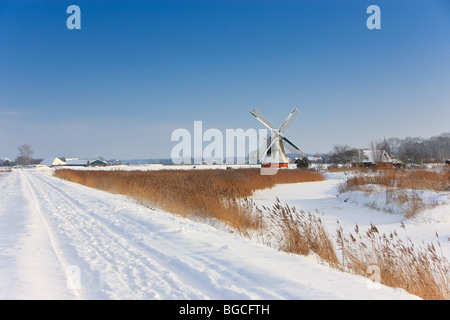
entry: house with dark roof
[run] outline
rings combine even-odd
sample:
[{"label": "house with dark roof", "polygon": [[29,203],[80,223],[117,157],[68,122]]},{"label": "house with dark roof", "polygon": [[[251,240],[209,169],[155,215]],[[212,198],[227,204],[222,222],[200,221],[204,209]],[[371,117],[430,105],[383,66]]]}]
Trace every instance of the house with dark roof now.
[{"label": "house with dark roof", "polygon": [[102,166],[103,167],[108,166],[108,162],[103,160],[97,159],[89,162],[89,166],[96,167]]},{"label": "house with dark roof", "polygon": [[68,166],[76,166],[87,167],[89,165],[89,161],[87,160],[71,159],[67,159],[65,165]]},{"label": "house with dark roof", "polygon": [[10,159],[6,158],[3,160],[0,159],[0,166],[8,167],[12,166],[12,161]]}]

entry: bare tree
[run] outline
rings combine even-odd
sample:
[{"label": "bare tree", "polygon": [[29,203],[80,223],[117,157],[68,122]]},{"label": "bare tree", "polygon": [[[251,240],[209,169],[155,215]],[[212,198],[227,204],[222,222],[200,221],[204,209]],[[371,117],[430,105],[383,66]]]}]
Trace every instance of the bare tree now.
[{"label": "bare tree", "polygon": [[335,145],[329,156],[329,162],[337,164],[341,164],[360,163],[364,158],[362,151],[355,148],[353,148],[347,145]]},{"label": "bare tree", "polygon": [[413,164],[422,164],[427,155],[425,148],[425,139],[418,137],[412,138],[408,136],[403,142],[401,152],[406,161]]},{"label": "bare tree", "polygon": [[381,143],[380,142],[372,141],[370,145],[370,149],[372,154],[373,160],[375,163],[376,164],[382,162],[383,152],[383,150],[380,150]]},{"label": "bare tree", "polygon": [[15,163],[17,165],[28,165],[32,163],[34,161],[33,160],[32,156],[34,152],[29,144],[25,144],[19,147],[18,146],[19,156],[16,158]]},{"label": "bare tree", "polygon": [[346,154],[350,148],[350,146],[346,145],[335,145],[329,156],[329,161],[332,163],[339,164],[343,164],[347,162],[348,162],[348,160],[346,156]]},{"label": "bare tree", "polygon": [[402,140],[398,138],[390,138],[385,142],[387,142],[390,148],[390,155],[395,157],[399,157],[401,145],[402,145]]}]

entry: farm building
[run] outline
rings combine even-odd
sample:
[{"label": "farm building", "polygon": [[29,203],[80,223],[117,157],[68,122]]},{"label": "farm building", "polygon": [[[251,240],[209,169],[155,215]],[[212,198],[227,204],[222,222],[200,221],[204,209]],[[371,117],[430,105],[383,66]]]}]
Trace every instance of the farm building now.
[{"label": "farm building", "polygon": [[308,161],[311,163],[323,163],[323,158],[319,156],[308,156]]},{"label": "farm building", "polygon": [[40,165],[45,166],[52,167],[59,166],[67,164],[59,158],[55,157],[51,157],[43,160],[40,164]]},{"label": "farm building", "polygon": [[393,161],[389,155],[385,150],[363,150],[363,153],[362,160],[353,162],[353,166],[368,167],[388,168],[392,168],[393,166]]},{"label": "farm building", "polygon": [[66,161],[65,165],[68,166],[77,166],[86,167],[90,166],[94,167],[99,166],[107,166],[110,164],[106,161],[98,159],[92,160],[90,160],[86,159],[82,160],[74,158],[69,158],[71,159],[66,159]]},{"label": "farm building", "polygon": [[117,159],[118,160],[116,160],[110,164],[113,166],[123,165],[122,164],[122,162],[121,161]]},{"label": "farm building", "polygon": [[392,159],[393,168],[394,167],[401,168],[405,167],[405,164],[401,161],[397,159]]},{"label": "farm building", "polygon": [[104,166],[102,167],[108,166],[108,162],[104,161],[105,160],[95,159],[97,160],[89,161],[89,166],[97,167],[100,166]]},{"label": "farm building", "polygon": [[3,160],[0,159],[0,166],[12,166],[12,161],[10,159],[6,158]]},{"label": "farm building", "polygon": [[70,159],[66,159],[66,161],[65,165],[68,166],[82,166],[87,167],[89,165],[89,161],[88,160]]}]

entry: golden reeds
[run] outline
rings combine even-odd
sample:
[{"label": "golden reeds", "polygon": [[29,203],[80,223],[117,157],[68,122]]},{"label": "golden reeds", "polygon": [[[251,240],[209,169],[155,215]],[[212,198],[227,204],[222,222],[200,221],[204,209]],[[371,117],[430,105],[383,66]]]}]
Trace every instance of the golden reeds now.
[{"label": "golden reeds", "polygon": [[339,264],[333,244],[324,227],[320,218],[308,212],[301,210],[299,211],[294,207],[287,205],[283,206],[278,198],[272,208],[261,206],[271,223],[271,229],[270,234],[276,239],[275,243],[279,245],[279,250],[286,252],[304,255],[314,253],[333,267],[338,267]]},{"label": "golden reeds", "polygon": [[396,204],[403,215],[408,218],[412,218],[418,213],[425,209],[434,207],[438,205],[437,201],[432,199],[426,201],[421,198],[418,192],[420,190],[428,190],[438,192],[442,192],[450,190],[450,169],[443,169],[439,171],[432,171],[424,169],[416,169],[412,170],[382,170],[353,176],[349,178],[343,183],[338,186],[338,192],[341,193],[358,190],[367,193],[381,192],[373,186],[380,186],[384,191],[386,207],[380,207],[374,203],[366,205],[372,208],[383,211],[390,212],[389,204]]},{"label": "golden reeds", "polygon": [[375,184],[387,187],[393,187],[403,189],[423,190],[442,191],[446,191],[450,190],[450,169],[445,169],[438,171],[434,171],[423,169],[415,169],[411,170],[383,170],[377,171],[373,174],[357,175],[348,179],[346,182],[347,187],[355,189],[356,188],[363,185]]},{"label": "golden reeds", "polygon": [[[405,229],[405,238],[404,242],[395,230],[388,235],[380,233],[377,227],[372,224],[366,232],[361,232],[357,224],[354,229],[354,233],[345,234],[338,220],[338,226],[334,240],[326,231],[320,218],[310,213],[305,212],[288,205],[282,205],[278,199],[272,207],[263,207],[264,213],[269,216],[272,223],[271,235],[275,238],[279,250],[291,253],[305,255],[313,253],[333,267],[342,271],[364,276],[377,283],[396,288],[401,288],[408,292],[428,300],[445,300],[450,299],[450,263],[442,252],[438,234],[436,233],[437,241],[436,245],[432,243],[418,247],[406,236],[406,228],[402,222],[401,228]],[[378,273],[376,279],[372,273],[375,269]]]},{"label": "golden reeds", "polygon": [[[395,230],[388,235],[380,233],[375,225],[371,225],[365,233],[361,233],[356,224],[354,234],[344,235],[341,225],[337,230],[337,242],[341,255],[341,268],[345,271],[365,276],[369,276],[368,270],[375,266],[379,272],[379,280],[381,284],[396,288],[401,288],[424,299],[431,300],[444,300],[450,298],[450,265],[448,260],[442,253],[437,251],[436,246],[432,243],[417,248],[408,237],[403,241]],[[439,237],[436,232],[437,240],[437,246],[440,247]],[[402,222],[401,228],[406,229]]]}]

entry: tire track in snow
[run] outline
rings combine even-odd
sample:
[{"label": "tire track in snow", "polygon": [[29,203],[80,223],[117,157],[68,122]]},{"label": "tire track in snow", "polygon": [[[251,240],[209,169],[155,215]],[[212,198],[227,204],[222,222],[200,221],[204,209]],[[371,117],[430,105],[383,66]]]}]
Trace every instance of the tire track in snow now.
[{"label": "tire track in snow", "polygon": [[[57,259],[62,269],[64,274],[66,274],[66,285],[65,287],[69,290],[67,286],[67,279],[69,275],[67,274],[68,266],[67,262],[58,247],[57,241],[55,241],[55,236],[48,224],[46,217],[44,215],[34,189],[30,183],[27,175],[28,171],[19,170],[19,173],[21,182],[27,187],[25,188],[21,188],[27,190],[28,195],[24,196],[29,199],[31,208],[30,216],[31,214],[35,220],[37,217],[44,227],[45,235],[39,235],[42,237],[47,237],[50,243],[51,248]],[[75,297],[79,299],[79,294],[77,290],[72,291]],[[60,288],[65,286],[63,285],[56,290],[61,290]],[[36,234],[32,234],[32,236],[36,237]],[[53,288],[49,290],[53,292]],[[47,289],[43,291],[47,291]]]},{"label": "tire track in snow", "polygon": [[[78,239],[82,238],[85,243],[89,243],[95,253],[103,259],[104,269],[116,272],[113,278],[122,282],[122,288],[132,286],[130,293],[121,292],[121,296],[127,296],[131,298],[194,298],[201,299],[227,296],[231,297],[250,298],[255,295],[250,295],[240,288],[221,286],[216,282],[220,270],[228,276],[235,279],[241,276],[231,271],[224,270],[223,266],[214,261],[203,256],[198,256],[194,259],[178,256],[170,256],[152,246],[148,242],[144,243],[129,236],[124,236],[124,230],[114,225],[100,213],[94,211],[80,201],[76,202],[71,195],[67,194],[62,188],[58,188],[38,173],[32,173],[33,177],[46,187],[40,189],[52,189],[52,202],[58,202],[58,210],[66,206],[71,213],[64,218],[71,220],[70,225],[79,224],[85,232],[88,226],[92,230],[76,235]],[[120,226],[131,226],[136,225],[137,221],[128,215],[120,215]],[[148,296],[147,284],[149,278],[154,280],[149,282],[158,285],[152,296]],[[209,270],[203,270],[198,268],[200,262],[202,266],[206,265],[210,266]],[[132,267],[126,267],[129,262],[133,262]],[[160,292],[166,292],[165,296],[161,297]],[[141,235],[145,228],[138,231]],[[123,257],[122,261],[118,261],[119,257]],[[151,237],[156,237],[154,232]],[[49,210],[54,213],[57,210]],[[76,221],[72,218],[76,215]],[[113,258],[111,252],[115,253]]]},{"label": "tire track in snow", "polygon": [[[50,209],[47,213],[51,214],[55,226],[63,227],[66,234],[62,241],[72,242],[70,257],[78,256],[74,264],[79,264],[83,274],[85,270],[91,268],[97,271],[90,277],[91,289],[107,287],[105,294],[110,298],[140,299],[145,298],[150,299],[168,298],[160,294],[165,293],[173,298],[188,298],[186,292],[190,294],[196,290],[188,287],[166,268],[161,266],[147,255],[139,252],[138,247],[121,233],[111,227],[111,223],[104,218],[94,214],[92,210],[85,208],[62,190],[56,187],[37,174],[33,173],[35,186],[41,184],[40,191]],[[201,293],[195,293],[196,298],[205,298]],[[48,189],[52,190],[51,195],[48,193]],[[102,278],[100,282],[96,277]],[[51,202],[47,201],[51,196]]]}]

